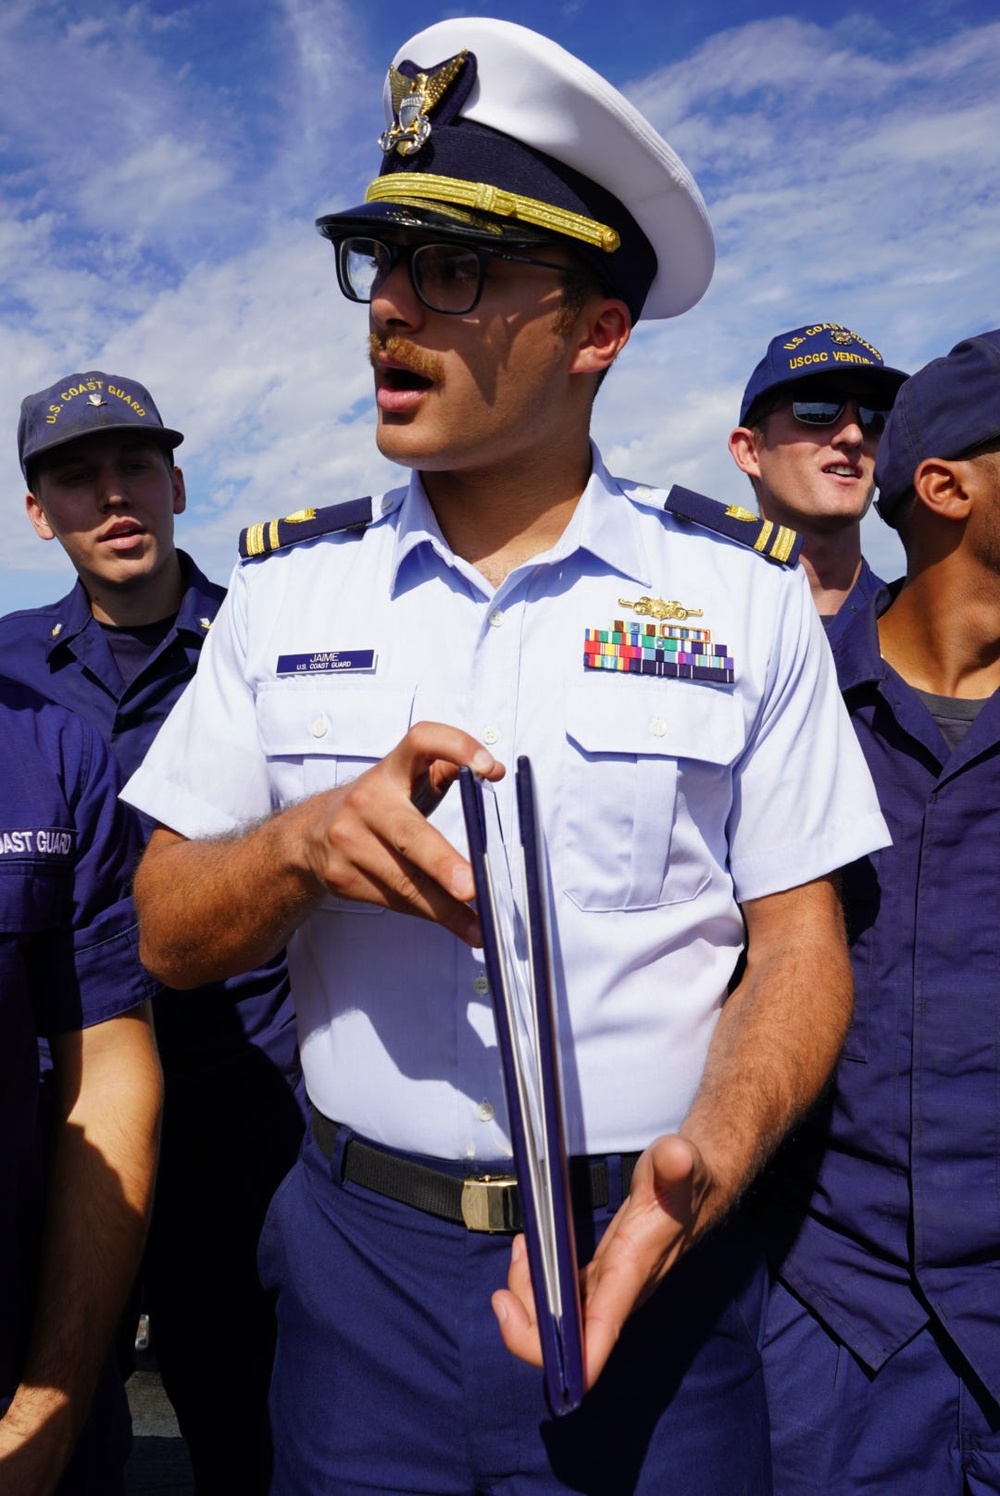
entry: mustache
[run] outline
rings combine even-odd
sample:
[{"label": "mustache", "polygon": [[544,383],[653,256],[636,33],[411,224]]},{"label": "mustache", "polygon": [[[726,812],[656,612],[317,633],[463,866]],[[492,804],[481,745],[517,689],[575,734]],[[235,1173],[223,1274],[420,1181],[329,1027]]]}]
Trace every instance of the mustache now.
[{"label": "mustache", "polygon": [[381,357],[403,365],[412,373],[436,383],[444,377],[444,361],[404,338],[396,335],[386,337],[373,332],[369,337],[369,360],[374,368],[378,368]]}]

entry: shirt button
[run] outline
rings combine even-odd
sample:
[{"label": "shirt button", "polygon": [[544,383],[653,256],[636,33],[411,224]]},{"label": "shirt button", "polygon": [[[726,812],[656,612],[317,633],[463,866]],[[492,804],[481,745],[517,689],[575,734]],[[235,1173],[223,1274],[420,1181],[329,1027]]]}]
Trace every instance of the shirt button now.
[{"label": "shirt button", "polygon": [[501,627],[506,619],[502,609],[495,609],[490,613],[488,621],[491,628],[497,629]]},{"label": "shirt button", "polygon": [[479,1105],[477,1109],[477,1116],[480,1121],[486,1123],[492,1121],[495,1116],[495,1107],[487,1100],[483,1100]]},{"label": "shirt button", "polygon": [[648,486],[642,485],[635,488],[634,493],[635,497],[644,500],[650,498],[652,494],[652,491]]},{"label": "shirt button", "polygon": [[472,989],[475,995],[480,996],[486,996],[489,992],[489,982],[487,977],[481,974],[476,977],[472,984]]},{"label": "shirt button", "polygon": [[328,723],[324,716],[319,716],[312,723],[310,729],[311,734],[316,738],[321,738],[325,736],[328,730]]},{"label": "shirt button", "polygon": [[650,730],[655,737],[661,738],[666,735],[667,725],[663,718],[658,716],[653,718],[650,724]]},{"label": "shirt button", "polygon": [[500,740],[501,734],[498,728],[490,724],[483,730],[482,739],[485,744],[489,746],[494,746]]}]

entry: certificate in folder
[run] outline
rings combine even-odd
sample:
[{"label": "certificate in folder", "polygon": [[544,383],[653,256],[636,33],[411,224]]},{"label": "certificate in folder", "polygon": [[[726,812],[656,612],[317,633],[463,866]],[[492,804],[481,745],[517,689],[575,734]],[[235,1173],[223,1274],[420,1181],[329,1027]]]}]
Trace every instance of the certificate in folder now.
[{"label": "certificate in folder", "polygon": [[519,836],[513,857],[509,856],[493,786],[464,767],[460,773],[461,794],[474,877],[486,968],[492,997],[531,1278],[538,1318],[548,1398],[555,1415],[565,1414],[578,1406],[584,1393],[580,1296],[564,1130],[549,934],[547,869],[529,759],[517,760],[515,783]]}]

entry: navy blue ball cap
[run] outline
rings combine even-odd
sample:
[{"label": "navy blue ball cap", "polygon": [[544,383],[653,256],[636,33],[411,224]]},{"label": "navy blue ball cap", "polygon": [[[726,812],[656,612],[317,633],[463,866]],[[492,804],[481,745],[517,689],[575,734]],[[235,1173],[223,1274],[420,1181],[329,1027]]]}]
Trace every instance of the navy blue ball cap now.
[{"label": "navy blue ball cap", "polygon": [[705,204],[688,170],[637,109],[598,74],[555,43],[525,27],[496,19],[471,17],[442,21],[415,36],[396,53],[383,90],[387,127],[379,139],[383,154],[379,176],[370,184],[364,205],[318,219],[319,232],[332,240],[393,225],[494,244],[560,242],[593,268],[602,285],[627,303],[634,319],[674,316],[694,305],[706,291],[714,266],[714,242]]},{"label": "navy blue ball cap", "polygon": [[797,328],[772,339],[764,356],[751,375],[741,401],[739,425],[748,425],[747,419],[773,391],[804,378],[856,372],[863,378],[858,387],[885,401],[886,407],[891,406],[896,393],[907,377],[903,371],[886,366],[879,350],[855,332],[838,323],[821,323]]},{"label": "navy blue ball cap", "polygon": [[21,468],[26,479],[30,461],[51,449],[98,431],[143,429],[171,451],[185,439],[180,432],[164,426],[155,404],[144,386],[133,380],[96,371],[71,374],[49,388],[23,398],[18,429],[18,451]]},{"label": "navy blue ball cap", "polygon": [[1000,439],[1000,330],[993,330],[958,342],[946,356],[934,360],[912,376],[901,389],[881,437],[875,470],[875,482],[880,494],[875,506],[889,523],[900,502],[911,490],[917,467],[928,458],[957,459],[980,446]]}]

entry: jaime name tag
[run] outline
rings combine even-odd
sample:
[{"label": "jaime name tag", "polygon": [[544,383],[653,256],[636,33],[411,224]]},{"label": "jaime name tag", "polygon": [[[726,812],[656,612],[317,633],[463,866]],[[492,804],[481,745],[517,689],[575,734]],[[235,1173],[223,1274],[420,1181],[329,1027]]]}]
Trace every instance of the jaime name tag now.
[{"label": "jaime name tag", "polygon": [[375,669],[376,655],[373,649],[347,651],[318,651],[308,654],[283,655],[278,657],[276,673],[282,675],[371,671]]}]

